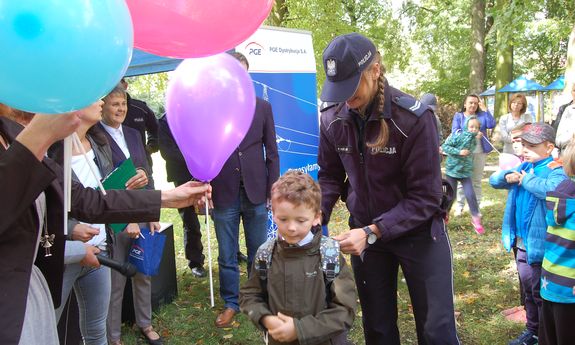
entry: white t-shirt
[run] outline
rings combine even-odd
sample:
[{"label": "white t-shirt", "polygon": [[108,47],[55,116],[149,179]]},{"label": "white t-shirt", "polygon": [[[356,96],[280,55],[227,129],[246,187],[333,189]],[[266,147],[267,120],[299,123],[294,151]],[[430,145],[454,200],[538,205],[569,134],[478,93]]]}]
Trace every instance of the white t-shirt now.
[{"label": "white t-shirt", "polygon": [[[92,173],[86,160],[83,155],[78,155],[76,156],[72,156],[71,162],[72,168],[74,172],[84,187],[90,187],[96,189],[98,185],[98,181],[102,178],[101,174],[95,163],[92,166],[97,176],[97,181]],[[102,246],[106,245],[106,235],[105,224],[87,224],[93,227],[99,229],[99,234],[95,236],[89,241],[87,243],[94,246]],[[90,162],[94,162],[95,155],[93,150],[88,150],[86,154]]]}]

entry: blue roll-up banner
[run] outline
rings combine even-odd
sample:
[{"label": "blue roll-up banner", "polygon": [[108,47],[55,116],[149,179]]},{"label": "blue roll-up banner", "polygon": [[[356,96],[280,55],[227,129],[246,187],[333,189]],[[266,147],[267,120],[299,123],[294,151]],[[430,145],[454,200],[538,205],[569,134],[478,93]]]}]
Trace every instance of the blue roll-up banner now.
[{"label": "blue roll-up banner", "polygon": [[[319,128],[316,85],[316,67],[311,32],[305,31],[267,27],[263,26],[244,42],[236,47],[236,51],[240,52],[246,56],[249,62],[249,71],[253,81],[257,96],[269,101],[272,105],[276,129],[276,136],[280,159],[280,173],[282,174],[288,170],[295,169],[308,173],[316,180],[319,167],[317,163],[317,154],[319,138]],[[273,221],[268,221],[268,237],[275,237],[275,232]]]}]

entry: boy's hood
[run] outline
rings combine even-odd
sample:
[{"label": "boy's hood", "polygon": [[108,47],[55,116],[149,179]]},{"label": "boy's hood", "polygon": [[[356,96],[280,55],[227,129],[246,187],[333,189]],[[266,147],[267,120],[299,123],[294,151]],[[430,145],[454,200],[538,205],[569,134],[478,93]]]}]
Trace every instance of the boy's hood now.
[{"label": "boy's hood", "polygon": [[548,210],[552,210],[554,219],[557,224],[564,224],[566,220],[575,213],[575,182],[570,179],[562,182],[558,185],[555,191],[548,192],[546,201]]}]

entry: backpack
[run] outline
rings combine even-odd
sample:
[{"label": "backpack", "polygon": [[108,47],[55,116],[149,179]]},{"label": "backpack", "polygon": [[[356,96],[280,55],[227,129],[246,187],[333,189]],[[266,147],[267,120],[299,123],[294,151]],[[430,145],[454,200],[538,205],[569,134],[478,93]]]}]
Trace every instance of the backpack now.
[{"label": "backpack", "polygon": [[[320,268],[323,273],[326,291],[326,301],[329,305],[330,299],[330,288],[333,281],[338,275],[340,271],[340,262],[339,257],[340,251],[339,242],[327,236],[322,236],[320,242]],[[263,294],[266,301],[268,300],[267,282],[268,278],[267,272],[271,266],[273,253],[276,243],[276,238],[268,239],[268,240],[258,248],[255,257],[255,266],[260,282]]]}]

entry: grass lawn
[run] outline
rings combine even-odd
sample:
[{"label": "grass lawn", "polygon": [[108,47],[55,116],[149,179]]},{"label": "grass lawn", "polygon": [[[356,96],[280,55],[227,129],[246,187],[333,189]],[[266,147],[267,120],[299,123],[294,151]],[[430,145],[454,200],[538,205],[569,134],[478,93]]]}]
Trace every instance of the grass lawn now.
[{"label": "grass lawn", "polygon": [[[458,331],[461,343],[466,345],[491,344],[505,344],[523,330],[523,325],[506,321],[500,311],[519,304],[518,281],[512,254],[505,252],[500,242],[501,223],[507,192],[490,188],[487,179],[492,170],[486,169],[484,181],[482,211],[486,233],[481,236],[475,234],[471,225],[469,212],[458,218],[451,216],[448,229],[453,251],[455,297]],[[184,256],[181,220],[175,210],[167,210],[162,213],[162,222],[174,222],[179,295],[172,304],[164,306],[154,315],[153,322],[168,344],[262,344],[261,335],[244,315],[238,315],[234,327],[227,329],[218,329],[212,324],[222,305],[218,292],[217,257],[217,243],[211,225],[212,257],[216,306],[212,310],[210,303],[208,278],[198,279],[191,275]],[[402,344],[417,344],[414,321],[406,285],[400,276],[398,294],[399,326],[401,334]],[[343,204],[339,204],[332,217],[329,229],[333,235],[347,230],[347,212]],[[361,310],[358,310],[356,320],[351,331],[351,340],[356,344],[364,344],[361,322]],[[144,344],[136,330],[125,327],[123,339],[126,344]],[[241,267],[242,281],[247,277],[245,264]],[[204,232],[204,247],[207,259],[207,237]],[[497,157],[491,154],[488,163],[494,164]],[[243,239],[241,245],[245,254]]]}]

